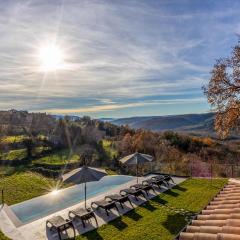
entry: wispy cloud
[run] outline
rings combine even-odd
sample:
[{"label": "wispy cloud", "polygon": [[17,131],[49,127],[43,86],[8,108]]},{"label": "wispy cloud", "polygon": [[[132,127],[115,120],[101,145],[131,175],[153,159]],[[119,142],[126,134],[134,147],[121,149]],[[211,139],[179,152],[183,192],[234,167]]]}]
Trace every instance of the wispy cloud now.
[{"label": "wispy cloud", "polygon": [[110,104],[94,106],[89,107],[77,108],[57,109],[48,109],[42,110],[40,111],[47,112],[53,114],[73,114],[84,113],[84,114],[88,113],[92,113],[110,111],[121,109],[137,107],[143,107],[155,105],[161,106],[159,105],[184,104],[190,104],[201,103],[206,99],[202,98],[196,98],[194,99],[184,99],[164,100],[158,100],[139,102],[135,102],[123,104]]},{"label": "wispy cloud", "polygon": [[[207,2],[186,0],[181,3],[181,9],[178,1],[112,1],[108,0],[92,1],[81,0],[55,1],[40,0],[34,1],[16,1],[1,1],[0,6],[1,13],[0,20],[0,108],[11,108],[53,111],[61,113],[90,113],[104,111],[116,111],[129,108],[155,106],[153,102],[144,102],[146,97],[165,98],[171,105],[172,113],[177,109],[177,104],[180,100],[176,95],[186,94],[186,106],[192,102],[187,99],[187,95],[193,95],[192,100],[202,97],[201,86],[209,79],[209,72],[215,59],[228,53],[230,47],[236,40],[235,34],[239,26],[240,17],[238,13],[239,3],[233,0],[231,4],[218,1]],[[64,51],[67,65],[66,69],[45,75],[38,71],[39,65],[36,56],[39,46],[48,41],[56,41]],[[158,102],[159,108],[166,103]],[[127,115],[129,112],[121,113]]]}]

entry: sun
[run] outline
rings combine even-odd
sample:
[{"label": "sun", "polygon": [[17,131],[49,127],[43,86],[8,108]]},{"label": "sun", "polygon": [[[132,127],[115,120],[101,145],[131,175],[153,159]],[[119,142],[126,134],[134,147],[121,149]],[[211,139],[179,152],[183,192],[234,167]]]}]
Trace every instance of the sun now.
[{"label": "sun", "polygon": [[41,70],[46,72],[59,70],[64,68],[64,56],[63,52],[60,47],[54,44],[49,44],[47,45],[39,47],[38,56],[40,64],[40,68]]},{"label": "sun", "polygon": [[51,192],[52,195],[56,195],[60,192],[56,189],[55,189]]}]

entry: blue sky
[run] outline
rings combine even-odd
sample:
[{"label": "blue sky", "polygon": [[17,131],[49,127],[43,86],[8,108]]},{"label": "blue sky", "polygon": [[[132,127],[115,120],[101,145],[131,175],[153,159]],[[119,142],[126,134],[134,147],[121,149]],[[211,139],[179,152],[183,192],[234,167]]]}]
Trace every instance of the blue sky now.
[{"label": "blue sky", "polygon": [[[48,0],[18,1],[0,1],[0,109],[19,109],[47,112],[55,114],[88,115],[95,117],[116,117],[194,113],[199,113],[209,111],[209,107],[201,89],[202,85],[207,83],[210,76],[209,72],[217,58],[227,56],[238,39],[237,35],[240,33],[240,1],[228,0],[221,1],[201,0],[91,0],[46,1]],[[46,73],[37,70],[39,63],[35,58],[39,47],[50,42],[54,42],[64,51],[64,61],[70,67]]]}]

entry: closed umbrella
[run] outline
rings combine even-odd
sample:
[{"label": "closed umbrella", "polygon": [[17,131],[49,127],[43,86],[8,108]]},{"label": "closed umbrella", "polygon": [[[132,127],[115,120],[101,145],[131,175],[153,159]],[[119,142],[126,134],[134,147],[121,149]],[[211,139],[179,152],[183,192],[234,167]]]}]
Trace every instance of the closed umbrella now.
[{"label": "closed umbrella", "polygon": [[62,181],[66,183],[72,183],[79,184],[84,183],[85,199],[85,207],[86,209],[87,193],[87,182],[98,181],[103,177],[107,175],[105,171],[98,169],[86,166],[85,164],[83,167],[76,169],[62,176]]},{"label": "closed umbrella", "polygon": [[138,181],[138,165],[144,164],[150,162],[154,161],[153,160],[153,157],[150,155],[140,153],[136,152],[136,153],[126,156],[123,158],[119,160],[122,163],[128,165],[136,165],[136,169],[137,183]]}]

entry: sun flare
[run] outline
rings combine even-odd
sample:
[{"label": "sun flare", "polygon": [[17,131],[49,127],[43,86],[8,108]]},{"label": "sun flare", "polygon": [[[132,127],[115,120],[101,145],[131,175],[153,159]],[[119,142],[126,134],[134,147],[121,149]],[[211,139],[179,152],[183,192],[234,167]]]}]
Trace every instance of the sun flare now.
[{"label": "sun flare", "polygon": [[59,190],[55,189],[50,193],[53,195],[57,195],[59,192]]},{"label": "sun flare", "polygon": [[59,69],[63,69],[64,65],[64,56],[63,52],[60,48],[60,47],[54,44],[50,44],[45,46],[40,47],[38,54],[38,56],[40,64],[40,69],[47,72],[50,71],[54,71]]}]

